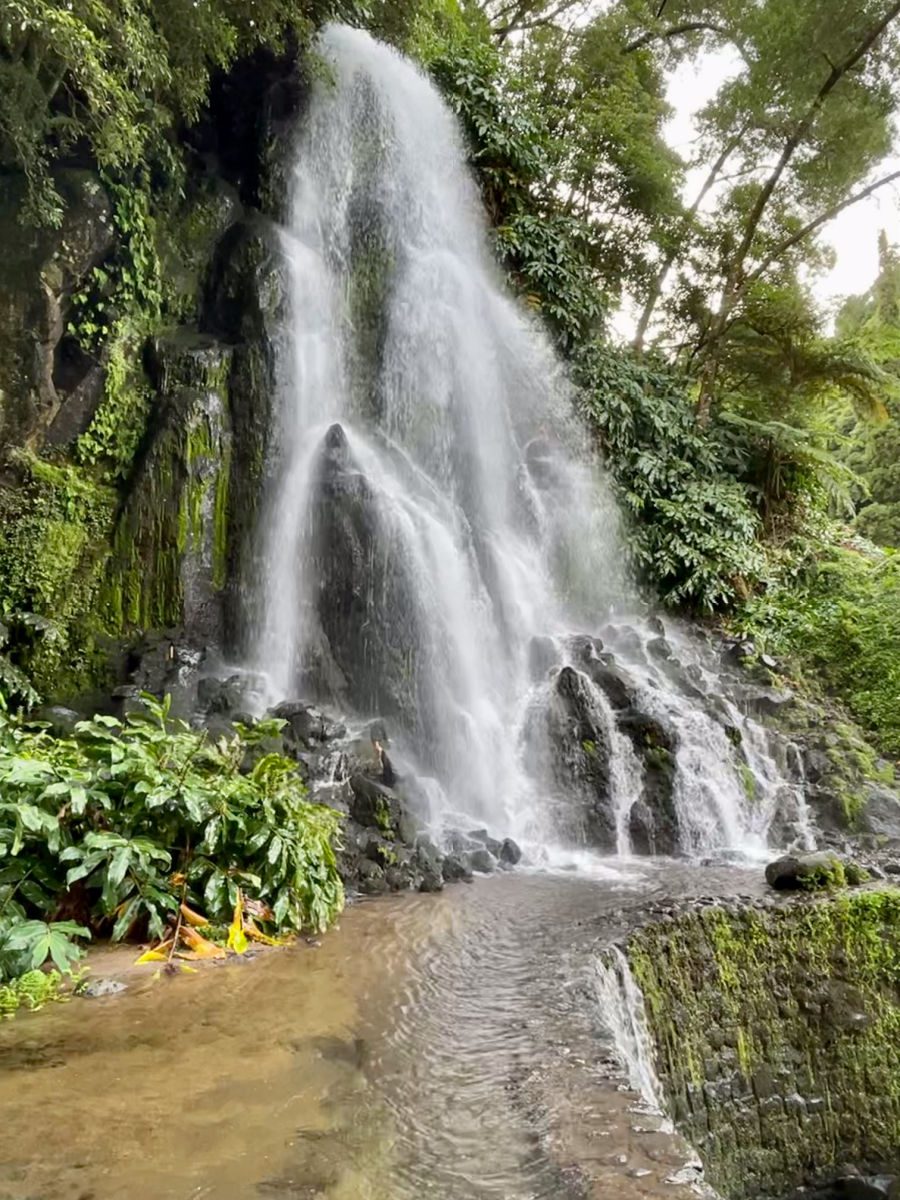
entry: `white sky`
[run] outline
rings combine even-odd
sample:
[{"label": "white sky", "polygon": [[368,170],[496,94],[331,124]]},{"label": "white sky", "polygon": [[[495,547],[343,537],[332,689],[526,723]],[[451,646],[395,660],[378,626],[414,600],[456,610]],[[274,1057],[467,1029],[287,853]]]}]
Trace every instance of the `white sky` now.
[{"label": "white sky", "polygon": [[[846,210],[822,230],[821,240],[833,248],[836,256],[834,268],[809,278],[812,291],[823,306],[833,308],[842,297],[866,291],[874,281],[878,272],[877,238],[880,229],[886,229],[890,242],[900,242],[900,187],[896,182]],[[727,51],[705,55],[700,73],[687,63],[672,73],[667,97],[675,112],[665,131],[667,140],[684,159],[690,158],[695,134],[694,116],[735,68],[736,62]],[[689,174],[686,192],[688,202],[693,199],[702,181],[703,171]],[[900,153],[879,165],[873,178],[900,168]]]}]

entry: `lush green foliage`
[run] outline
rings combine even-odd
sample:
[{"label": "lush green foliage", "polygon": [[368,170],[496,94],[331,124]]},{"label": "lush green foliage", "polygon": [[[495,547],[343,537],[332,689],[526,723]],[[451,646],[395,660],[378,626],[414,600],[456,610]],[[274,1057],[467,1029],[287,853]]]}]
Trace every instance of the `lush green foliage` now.
[{"label": "lush green foliage", "polygon": [[762,646],[799,664],[802,669],[826,683],[847,705],[855,717],[874,734],[883,753],[900,756],[900,558],[860,542],[855,546],[842,537],[840,528],[832,528],[817,541],[805,540],[771,555],[769,578],[763,593],[750,599],[735,619],[758,638]]},{"label": "lush green foliage", "polygon": [[308,803],[294,762],[268,749],[281,723],[266,721],[216,742],[168,716],[168,706],[146,697],[146,710],[122,721],[102,715],[78,725],[71,737],[59,737],[0,713],[0,970],[8,977],[51,959],[62,972],[69,969],[74,956],[68,940],[92,930],[117,940],[130,936],[160,937],[181,903],[197,905],[214,922],[228,923],[240,893],[264,903],[276,930],[324,929],[342,908],[343,893],[332,844],[341,823],[337,813]]},{"label": "lush green foliage", "polygon": [[671,605],[707,611],[724,606],[746,592],[762,566],[757,540],[758,522],[749,491],[726,472],[723,445],[708,431],[698,430],[683,381],[662,368],[655,368],[594,345],[577,357],[574,374],[581,385],[582,406],[603,447],[621,499],[633,522],[629,541],[639,573]]},{"label": "lush green foliage", "polygon": [[846,421],[841,430],[847,436],[843,444],[843,457],[864,483],[865,490],[857,498],[858,505],[857,528],[866,536],[883,545],[900,547],[900,255],[882,233],[880,241],[881,268],[877,279],[867,295],[848,299],[838,317],[838,334],[863,346],[892,382],[884,390],[884,408],[887,419],[875,424]]},{"label": "lush green foliage", "polygon": [[318,22],[333,16],[355,18],[363,5],[341,0],[217,0],[199,5],[177,0],[76,0],[62,5],[53,0],[7,0],[0,15],[0,163],[24,169],[31,189],[30,217],[56,224],[62,214],[51,172],[53,159],[87,145],[95,162],[105,169],[124,171],[151,164],[171,165],[171,148],[166,136],[176,121],[197,119],[205,100],[211,73],[261,45],[281,47],[287,38],[306,38]]}]

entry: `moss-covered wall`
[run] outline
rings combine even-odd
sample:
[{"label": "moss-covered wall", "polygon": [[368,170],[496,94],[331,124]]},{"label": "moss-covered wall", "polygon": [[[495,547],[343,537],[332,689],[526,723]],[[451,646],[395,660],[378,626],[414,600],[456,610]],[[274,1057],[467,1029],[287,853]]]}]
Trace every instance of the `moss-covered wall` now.
[{"label": "moss-covered wall", "polygon": [[730,1199],[786,1195],[792,1188],[824,1178],[832,1168],[849,1163],[874,1169],[900,1166],[900,890],[867,890],[765,907],[705,907],[643,928],[632,937],[627,952],[636,979],[644,992],[648,1018],[657,1049],[658,1069],[676,1121],[702,1155],[711,1183]]},{"label": "moss-covered wall", "polygon": [[114,180],[94,168],[60,170],[54,178],[67,206],[60,229],[35,229],[22,221],[26,182],[12,171],[0,183],[0,225],[13,257],[0,274],[0,691],[15,701],[72,698],[129,681],[141,652],[161,634],[199,652],[212,645],[237,654],[247,623],[247,588],[258,552],[257,515],[264,486],[284,291],[276,220],[285,197],[284,163],[304,90],[296,59],[261,51],[214,80],[208,107],[196,125],[181,131],[180,169]]}]

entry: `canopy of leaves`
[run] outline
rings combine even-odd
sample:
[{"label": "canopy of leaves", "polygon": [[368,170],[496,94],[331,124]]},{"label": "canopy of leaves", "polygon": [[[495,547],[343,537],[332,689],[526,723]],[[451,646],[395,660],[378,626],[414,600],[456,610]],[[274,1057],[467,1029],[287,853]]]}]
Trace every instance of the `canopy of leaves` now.
[{"label": "canopy of leaves", "polygon": [[123,168],[170,156],[167,134],[178,121],[194,121],[206,98],[211,72],[260,45],[280,47],[289,39],[306,39],[316,24],[331,17],[355,19],[364,7],[353,0],[207,0],[200,4],[182,0],[7,0],[0,11],[0,166],[15,166],[25,171],[30,185],[30,217],[45,223],[59,222],[61,200],[52,183],[51,167],[55,157],[87,152],[100,167]]},{"label": "canopy of leaves", "polygon": [[863,347],[881,367],[889,382],[882,391],[887,420],[875,425],[846,421],[844,428],[846,436],[842,456],[865,484],[865,492],[860,498],[856,527],[866,536],[879,544],[900,547],[900,256],[882,234],[880,275],[866,296],[850,298],[845,304],[838,319],[838,333]]}]

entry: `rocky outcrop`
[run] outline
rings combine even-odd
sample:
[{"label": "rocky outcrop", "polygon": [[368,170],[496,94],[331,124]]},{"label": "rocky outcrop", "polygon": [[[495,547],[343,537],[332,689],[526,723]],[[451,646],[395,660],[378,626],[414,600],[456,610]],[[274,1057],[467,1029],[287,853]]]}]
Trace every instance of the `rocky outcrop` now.
[{"label": "rocky outcrop", "polygon": [[873,1177],[900,1169],[900,1099],[895,1082],[900,1075],[900,1045],[895,1034],[900,1016],[900,982],[895,961],[900,926],[900,891],[866,889],[765,904],[708,905],[686,910],[639,930],[628,942],[627,954],[634,976],[642,989],[660,1077],[675,1121],[701,1154],[710,1183],[729,1200],[787,1196],[796,1188],[828,1184],[827,1196],[850,1194],[835,1189],[835,1177]]}]

